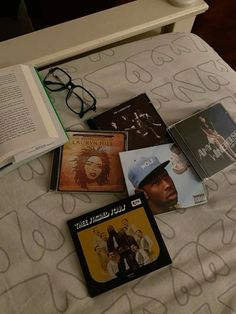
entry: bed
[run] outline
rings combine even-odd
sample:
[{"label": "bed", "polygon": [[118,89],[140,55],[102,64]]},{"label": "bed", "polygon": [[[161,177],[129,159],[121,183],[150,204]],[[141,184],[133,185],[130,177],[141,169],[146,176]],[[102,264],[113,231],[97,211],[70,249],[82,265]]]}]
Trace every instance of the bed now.
[{"label": "bed", "polygon": [[[205,205],[169,212],[155,217],[173,262],[172,265],[146,275],[94,298],[89,297],[76,253],[73,246],[66,223],[67,220],[125,197],[125,193],[62,193],[49,191],[52,154],[49,153],[21,167],[15,171],[1,178],[0,201],[0,272],[1,276],[0,293],[1,313],[51,313],[158,313],[203,314],[236,312],[235,229],[236,216],[235,205],[236,168],[234,164],[214,176],[205,182],[209,202]],[[169,125],[214,102],[221,101],[236,121],[236,74],[209,45],[200,38],[181,27],[194,18],[194,14],[208,8],[202,1],[197,1],[196,5],[198,12],[193,13],[194,7],[182,9],[174,7],[164,1],[149,1],[151,6],[160,5],[165,10],[166,21],[157,12],[157,18],[152,25],[142,22],[144,37],[134,40],[133,36],[143,34],[137,26],[130,26],[126,34],[122,31],[116,31],[114,36],[106,35],[95,40],[94,33],[87,41],[80,38],[78,44],[70,42],[68,50],[63,42],[60,50],[55,49],[60,43],[56,41],[42,41],[48,31],[49,39],[55,29],[44,30],[34,35],[27,35],[0,44],[1,66],[22,62],[41,67],[40,74],[44,77],[52,63],[56,62],[71,75],[75,82],[81,83],[94,93],[98,102],[96,114],[131,98],[143,92],[147,94],[167,125]],[[52,99],[66,128],[88,129],[84,120],[93,116],[94,112],[89,112],[82,120],[68,111],[64,103],[64,94],[52,93]],[[143,1],[136,1],[101,14],[111,14],[143,3]],[[161,26],[175,31],[153,36],[145,35]],[[41,50],[26,51],[29,43],[41,38]],[[99,13],[71,23],[91,23],[92,19],[101,17]],[[130,37],[129,43],[113,43]],[[72,26],[70,22],[64,25],[64,31]],[[176,21],[182,26],[178,29],[174,27]],[[20,43],[18,52],[12,49]]]}]

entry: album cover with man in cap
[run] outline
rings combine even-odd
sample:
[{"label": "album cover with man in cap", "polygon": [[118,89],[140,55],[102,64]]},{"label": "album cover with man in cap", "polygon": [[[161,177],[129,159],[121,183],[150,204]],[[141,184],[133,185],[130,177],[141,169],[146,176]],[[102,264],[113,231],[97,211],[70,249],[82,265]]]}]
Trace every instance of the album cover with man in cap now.
[{"label": "album cover with man in cap", "polygon": [[140,192],[144,193],[151,209],[154,215],[160,214],[181,208],[185,208],[203,204],[207,202],[207,198],[204,186],[179,148],[175,143],[171,143],[139,149],[119,153],[126,184],[128,194],[131,195]]}]

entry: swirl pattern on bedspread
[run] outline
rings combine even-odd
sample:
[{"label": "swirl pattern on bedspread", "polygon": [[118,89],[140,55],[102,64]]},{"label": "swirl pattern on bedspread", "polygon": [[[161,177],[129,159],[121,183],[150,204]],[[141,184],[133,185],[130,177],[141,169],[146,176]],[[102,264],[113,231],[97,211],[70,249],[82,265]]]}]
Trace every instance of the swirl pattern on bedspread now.
[{"label": "swirl pattern on bedspread", "polygon": [[[112,290],[93,299],[88,296],[83,275],[67,228],[66,221],[81,214],[123,198],[126,194],[112,193],[70,193],[48,192],[52,154],[49,153],[9,174],[1,179],[0,200],[0,299],[1,313],[40,313],[99,313],[186,314],[211,314],[236,312],[236,276],[235,261],[236,225],[236,166],[234,165],[215,175],[205,183],[209,200],[206,205],[171,212],[155,217],[173,261],[172,265]],[[207,43],[195,35],[183,33],[171,33],[141,40],[106,50],[59,65],[72,76],[74,82],[83,85],[93,93],[97,100],[97,114],[144,92],[147,94],[163,119],[169,125],[214,102],[220,101],[236,121],[236,74]],[[75,116],[64,106],[64,95],[53,93],[52,98],[66,128],[88,129],[86,123]],[[91,117],[95,113],[89,113],[85,118]],[[40,74],[45,75],[47,69]]]}]

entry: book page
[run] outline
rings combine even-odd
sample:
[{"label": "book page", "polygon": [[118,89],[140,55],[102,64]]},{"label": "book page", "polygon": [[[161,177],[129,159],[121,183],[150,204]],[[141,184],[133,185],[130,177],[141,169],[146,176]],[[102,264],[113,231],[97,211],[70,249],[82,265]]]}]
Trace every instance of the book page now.
[{"label": "book page", "polygon": [[0,74],[0,162],[21,151],[28,149],[28,148],[45,141],[50,135],[35,104],[35,102],[24,76],[19,65],[1,69]]},{"label": "book page", "polygon": [[[50,107],[51,107],[51,102],[50,104],[48,97],[47,99],[43,98],[41,92],[45,92],[43,87],[36,72],[34,68],[29,67],[25,65],[21,65],[21,68],[24,73],[26,80],[28,78],[27,82],[31,92],[32,96],[40,114],[43,118],[43,122],[45,127],[46,128],[49,135],[49,136],[53,138],[58,136],[58,134],[45,104],[46,100],[48,102]],[[32,76],[33,76],[35,80],[31,80]]]}]

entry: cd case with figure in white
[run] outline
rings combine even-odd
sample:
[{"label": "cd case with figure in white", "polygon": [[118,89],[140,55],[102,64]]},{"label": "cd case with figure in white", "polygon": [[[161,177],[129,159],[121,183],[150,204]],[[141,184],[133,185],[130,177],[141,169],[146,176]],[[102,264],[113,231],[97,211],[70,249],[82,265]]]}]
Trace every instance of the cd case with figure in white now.
[{"label": "cd case with figure in white", "polygon": [[168,131],[173,139],[176,141],[186,156],[201,179],[207,178],[222,170],[236,161],[236,124],[227,111],[221,103],[216,103],[176,123],[168,128]]}]

